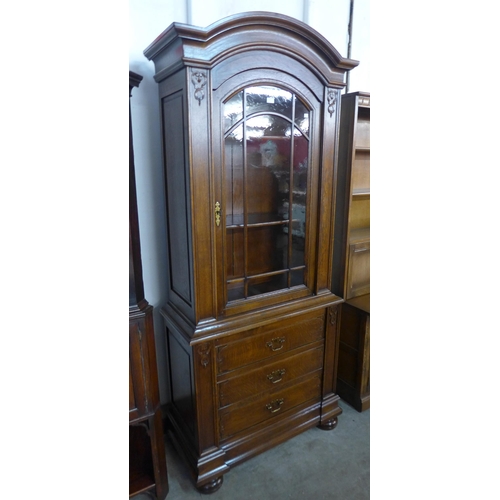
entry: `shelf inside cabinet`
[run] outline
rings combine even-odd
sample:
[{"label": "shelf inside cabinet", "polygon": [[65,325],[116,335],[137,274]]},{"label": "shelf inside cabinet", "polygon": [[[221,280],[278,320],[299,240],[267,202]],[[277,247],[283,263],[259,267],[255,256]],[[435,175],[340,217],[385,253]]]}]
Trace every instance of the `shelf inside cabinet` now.
[{"label": "shelf inside cabinet", "polygon": [[[283,225],[288,224],[290,220],[277,213],[256,213],[252,214],[249,214],[247,220],[247,227],[271,226],[274,225]],[[238,214],[234,215],[226,215],[226,229],[242,228],[244,225],[244,218],[243,214]],[[291,222],[298,222],[300,219],[292,219]]]},{"label": "shelf inside cabinet", "polygon": [[359,309],[369,314],[370,312],[370,293],[363,295],[350,299],[346,300],[346,304],[350,305]]},{"label": "shelf inside cabinet", "polygon": [[366,188],[357,188],[353,190],[352,196],[356,198],[363,198],[361,197],[369,198],[370,196],[370,188],[368,187]]},{"label": "shelf inside cabinet", "polygon": [[[254,296],[286,289],[297,288],[303,286],[303,274],[305,270],[305,266],[299,266],[288,270],[283,270],[273,271],[256,275],[250,276],[246,278],[237,278],[228,280],[227,284],[228,296],[229,301],[243,300]],[[245,293],[245,281],[248,281],[247,291]]]},{"label": "shelf inside cabinet", "polygon": [[140,475],[130,479],[129,482],[129,495],[136,495],[141,493],[145,493],[145,492],[154,490],[155,487],[154,478],[153,478],[145,474],[144,475]]},{"label": "shelf inside cabinet", "polygon": [[368,227],[364,227],[362,228],[353,229],[350,231],[349,238],[349,244],[353,244],[357,243],[368,242],[370,241],[370,228]]},{"label": "shelf inside cabinet", "polygon": [[155,480],[153,463],[151,445],[147,430],[144,425],[139,424],[129,426],[129,495],[136,494],[150,489],[154,489],[155,485]]}]

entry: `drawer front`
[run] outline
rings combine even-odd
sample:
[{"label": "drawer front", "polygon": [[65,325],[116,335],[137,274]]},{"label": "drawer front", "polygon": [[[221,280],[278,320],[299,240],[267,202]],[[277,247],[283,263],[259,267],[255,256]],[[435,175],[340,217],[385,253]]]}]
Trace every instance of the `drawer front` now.
[{"label": "drawer front", "polygon": [[244,374],[222,381],[218,384],[219,400],[219,406],[222,407],[241,401],[261,392],[272,390],[286,384],[295,379],[313,372],[322,368],[323,364],[323,345],[295,355],[283,357],[279,360],[273,361],[259,368],[253,369],[250,371],[246,370]]},{"label": "drawer front", "polygon": [[248,404],[242,406],[238,405],[232,405],[220,410],[220,430],[221,438],[225,439],[236,433],[267,420],[272,425],[272,419],[282,415],[296,406],[311,400],[319,400],[321,395],[321,371],[318,371],[315,375],[287,388],[264,393],[255,400]]},{"label": "drawer front", "polygon": [[319,312],[315,312],[315,316],[304,318],[291,318],[283,321],[279,327],[274,324],[255,329],[246,338],[218,346],[217,351],[218,373],[220,374],[264,359],[273,357],[299,347],[324,338],[324,309]]}]

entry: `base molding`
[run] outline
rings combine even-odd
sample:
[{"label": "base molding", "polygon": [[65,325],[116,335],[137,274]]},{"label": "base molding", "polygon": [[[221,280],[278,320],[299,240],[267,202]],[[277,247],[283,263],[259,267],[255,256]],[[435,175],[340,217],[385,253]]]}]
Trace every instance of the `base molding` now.
[{"label": "base molding", "polygon": [[348,403],[358,411],[358,412],[362,412],[370,408],[370,394],[360,396],[356,389],[352,387],[339,378],[337,381],[337,389],[340,394],[342,399]]}]

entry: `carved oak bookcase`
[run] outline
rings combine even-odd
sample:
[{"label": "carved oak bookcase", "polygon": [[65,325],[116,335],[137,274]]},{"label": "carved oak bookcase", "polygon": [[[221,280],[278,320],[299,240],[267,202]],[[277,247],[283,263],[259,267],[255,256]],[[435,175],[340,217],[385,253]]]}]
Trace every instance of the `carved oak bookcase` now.
[{"label": "carved oak bookcase", "polygon": [[167,422],[173,440],[192,468],[197,488],[206,494],[217,490],[231,467],[314,426],[332,430],[341,411],[335,389],[338,345],[337,310],[343,299],[331,292],[331,272],[340,95],[346,73],[358,63],[342,57],[326,39],[303,23],[279,14],[254,12],[232,16],[203,29],[174,22],[143,53],[154,62],[160,101],[166,195],[169,262],[168,300],[161,312],[165,319],[171,391]]},{"label": "carved oak bookcase", "polygon": [[[168,481],[164,442],[164,435],[160,403],[153,320],[153,307],[144,299],[144,292],[138,218],[132,131],[129,108],[129,497],[145,492],[156,500],[164,500],[168,492]],[[143,77],[129,70],[129,98],[134,87],[138,87]]]}]

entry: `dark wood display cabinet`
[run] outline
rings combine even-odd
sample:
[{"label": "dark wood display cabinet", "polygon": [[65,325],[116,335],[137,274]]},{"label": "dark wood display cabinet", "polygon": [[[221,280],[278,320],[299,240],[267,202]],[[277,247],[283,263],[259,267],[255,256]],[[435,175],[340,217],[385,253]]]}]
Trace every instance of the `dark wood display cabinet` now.
[{"label": "dark wood display cabinet", "polygon": [[337,205],[336,214],[333,277],[333,291],[346,299],[341,307],[340,336],[337,389],[339,395],[359,411],[368,410],[370,403],[370,379],[369,375],[370,355],[369,327],[370,323],[370,94],[365,92],[353,92],[342,96],[339,155],[339,168],[336,201]]},{"label": "dark wood display cabinet", "polygon": [[[133,496],[140,493],[146,493],[158,500],[164,500],[168,492],[168,485],[162,417],[160,404],[153,321],[153,307],[144,299],[144,294],[137,208],[132,131],[130,122],[129,131],[129,495]],[[137,87],[142,79],[137,73],[129,72],[129,97],[133,87]]]},{"label": "dark wood display cabinet", "polygon": [[147,58],[154,61],[160,101],[166,191],[169,259],[168,301],[161,310],[165,320],[172,397],[167,418],[170,435],[192,468],[197,488],[207,494],[220,488],[224,475],[233,466],[314,426],[333,430],[341,410],[336,389],[338,342],[337,313],[343,298],[331,291],[332,246],[334,226],[334,189],[337,173],[338,128],[340,100],[346,72],[358,63],[342,57],[326,39],[303,23],[278,14],[254,12],[232,16],[203,29],[174,22],[144,51]]}]

